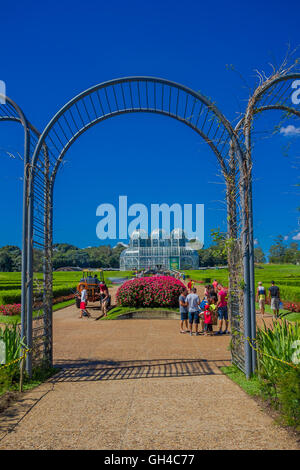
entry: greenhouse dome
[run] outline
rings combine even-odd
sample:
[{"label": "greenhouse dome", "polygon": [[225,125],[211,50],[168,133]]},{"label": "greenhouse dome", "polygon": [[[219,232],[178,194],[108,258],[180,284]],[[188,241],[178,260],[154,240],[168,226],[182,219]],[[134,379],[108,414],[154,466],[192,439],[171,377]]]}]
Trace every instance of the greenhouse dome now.
[{"label": "greenhouse dome", "polygon": [[133,231],[130,238],[129,247],[122,252],[120,256],[120,270],[163,269],[194,269],[199,267],[199,256],[197,251],[187,246],[188,240],[183,230],[179,228],[175,228],[169,235],[164,229],[156,229],[151,232],[149,237],[144,230],[138,229]]}]

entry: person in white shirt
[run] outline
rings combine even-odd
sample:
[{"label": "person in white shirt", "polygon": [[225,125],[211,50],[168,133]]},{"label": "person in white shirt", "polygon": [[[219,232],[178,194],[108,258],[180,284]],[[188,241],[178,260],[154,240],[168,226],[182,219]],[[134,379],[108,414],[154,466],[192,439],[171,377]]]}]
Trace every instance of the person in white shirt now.
[{"label": "person in white shirt", "polygon": [[89,319],[90,317],[90,313],[86,310],[87,300],[87,291],[85,286],[81,292],[80,312],[80,314],[79,318],[82,318],[83,315],[88,317]]},{"label": "person in white shirt", "polygon": [[191,293],[187,295],[186,300],[186,301],[188,308],[189,323],[190,331],[190,335],[192,336],[192,328],[193,322],[195,325],[195,333],[198,337],[199,333],[198,331],[199,319],[199,311],[200,299],[198,295],[197,296],[197,292],[196,288],[192,288]]}]

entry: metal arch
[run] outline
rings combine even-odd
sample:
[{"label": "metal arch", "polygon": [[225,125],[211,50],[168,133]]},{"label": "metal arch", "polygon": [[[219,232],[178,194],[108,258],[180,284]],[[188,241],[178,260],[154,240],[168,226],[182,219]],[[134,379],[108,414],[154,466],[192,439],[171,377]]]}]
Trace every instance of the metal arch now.
[{"label": "metal arch", "polygon": [[91,122],[72,137],[68,143],[61,152],[53,169],[50,180],[53,187],[56,175],[60,164],[65,154],[75,141],[86,131],[92,127],[100,122],[110,118],[116,116],[124,114],[139,112],[148,113],[152,113],[164,115],[175,119],[185,124],[199,134],[206,142],[211,148],[215,154],[219,162],[221,167],[224,174],[227,174],[227,169],[224,163],[222,156],[214,144],[201,130],[196,128],[192,123],[187,122],[183,120],[177,116],[161,110],[153,110],[145,109],[141,108],[141,109],[126,110],[122,110],[118,111],[106,116],[102,116],[95,120]]},{"label": "metal arch", "polygon": [[[21,279],[22,283],[21,300],[21,338],[28,338],[28,328],[30,329],[29,336],[32,334],[30,332],[33,325],[26,323],[26,301],[27,287],[26,289],[27,281],[27,246],[28,224],[27,190],[27,172],[30,161],[30,130],[34,129],[29,122],[20,107],[10,98],[1,94],[0,97],[5,98],[5,101],[9,103],[13,107],[17,114],[17,116],[11,116],[8,114],[1,117],[1,121],[19,122],[23,126],[24,132],[24,168],[23,191],[23,215],[22,250],[22,270]],[[6,106],[6,104],[0,106],[0,109]]]},{"label": "metal arch", "polygon": [[[23,125],[21,118],[16,116],[0,116],[0,121],[13,122],[18,122],[22,124]],[[39,140],[39,138],[41,134],[27,119],[27,125],[28,129],[34,133]]]},{"label": "metal arch", "polygon": [[[41,134],[31,122],[27,120],[24,114],[16,104],[6,96],[6,101],[10,102],[14,107],[19,115],[0,115],[0,122],[15,122],[23,124],[25,136],[24,143],[25,148],[24,153],[24,167],[23,190],[23,226],[22,249],[22,257],[21,310],[21,336],[24,340],[28,348],[31,349],[33,345],[32,340],[33,327],[32,322],[32,285],[33,281],[31,272],[32,262],[32,249],[31,242],[28,237],[28,208],[30,196],[29,193],[29,174],[31,170],[30,151],[31,145],[35,145],[30,138],[34,135],[37,143]],[[30,351],[26,357],[26,366],[27,370],[31,375],[31,360],[32,352]],[[44,260],[44,281],[47,285],[49,274],[45,268],[46,263]],[[44,328],[45,333],[48,327],[47,318],[43,318]],[[46,155],[47,149],[44,143],[43,148]],[[45,223],[49,217],[46,215]],[[44,295],[45,297],[45,288]]]},{"label": "metal arch", "polygon": [[[282,100],[288,90],[284,90],[277,103],[277,95],[273,96],[271,90],[271,94],[267,92],[280,83],[300,79],[300,73],[295,73],[278,76],[276,74],[261,85],[257,87],[253,95],[250,99],[245,113],[243,117],[238,123],[235,128],[237,134],[243,130],[245,141],[245,156],[246,160],[245,171],[249,174],[244,178],[247,178],[249,187],[248,192],[249,215],[247,220],[249,237],[248,241],[249,251],[249,271],[250,297],[251,338],[255,338],[256,334],[255,292],[254,256],[253,221],[252,194],[252,174],[251,135],[252,124],[256,115],[269,110],[275,110],[284,111],[292,115],[300,117],[300,111],[292,107],[285,104],[288,98],[286,96],[282,103]],[[256,353],[254,348],[252,348],[252,373],[254,373],[256,366]],[[266,100],[271,97],[271,104],[259,103],[263,98],[267,94]]]},{"label": "metal arch", "polygon": [[[198,133],[211,148],[217,157],[225,177],[230,173],[227,167],[227,147],[231,139],[235,145],[235,152],[240,168],[243,164],[244,157],[241,147],[230,123],[212,102],[201,94],[175,82],[153,77],[128,77],[109,81],[89,88],[72,99],[57,112],[45,128],[36,145],[32,159],[32,171],[29,177],[28,240],[33,240],[33,218],[35,194],[35,175],[43,177],[43,169],[50,160],[50,178],[48,207],[50,232],[52,231],[53,188],[56,174],[60,164],[66,152],[79,136],[92,126],[110,117],[131,112],[149,112],[169,116],[187,125]],[[28,243],[28,258],[32,256],[33,243]],[[41,154],[43,145],[47,146],[47,156]],[[147,106],[142,103],[146,98]],[[98,96],[99,105],[95,102]],[[46,250],[46,242],[42,248]],[[176,112],[173,111],[176,102]]]},{"label": "metal arch", "polygon": [[[202,103],[216,116],[223,125],[231,137],[235,140],[234,132],[230,123],[223,115],[214,104],[201,94],[189,88],[175,82],[164,79],[146,76],[133,76],[107,81],[94,86],[80,93],[62,107],[54,116],[50,121],[42,133],[34,153],[32,162],[33,166],[36,164],[43,140],[45,140],[51,130],[60,117],[74,105],[93,93],[99,90],[116,85],[120,84],[138,82],[146,82],[157,83],[178,89],[200,101]],[[180,120],[188,124],[188,119],[181,120],[176,114],[176,119]],[[125,108],[128,112],[132,112],[132,108],[126,106]],[[145,108],[144,111],[150,112],[151,108]],[[138,108],[134,111],[140,111],[142,108]],[[151,112],[157,112],[160,110],[156,109]],[[238,147],[240,143],[236,142]],[[111,111],[108,116],[112,115]],[[166,112],[166,116],[170,114]]]},{"label": "metal arch", "polygon": [[[123,83],[136,82],[150,82],[163,84],[181,90],[199,100],[206,106],[210,108],[217,117],[219,118],[230,134],[234,134],[229,122],[218,109],[218,108],[205,97],[199,93],[187,87],[175,82],[164,79],[147,76],[133,76],[107,81],[94,86],[78,94],[61,108],[50,121],[43,132],[40,140],[45,139],[51,128],[64,113],[66,111],[75,103],[94,92],[107,87]],[[39,150],[38,146],[35,153],[35,158]],[[34,158],[33,163],[34,165],[36,163]]]},{"label": "metal arch", "polygon": [[[273,76],[260,86],[256,88],[257,94],[254,93],[255,99],[252,104],[252,107],[256,106],[255,105],[265,93],[268,90],[272,87],[275,86],[280,83],[285,81],[292,80],[300,79],[300,73],[292,73],[294,74],[289,74],[283,75],[276,77]],[[247,108],[250,109],[249,105]],[[246,111],[245,116],[247,113]]]}]

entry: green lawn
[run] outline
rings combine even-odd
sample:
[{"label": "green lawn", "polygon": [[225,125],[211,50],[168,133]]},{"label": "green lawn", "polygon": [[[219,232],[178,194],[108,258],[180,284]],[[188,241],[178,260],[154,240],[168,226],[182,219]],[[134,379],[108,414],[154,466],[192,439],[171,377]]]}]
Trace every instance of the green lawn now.
[{"label": "green lawn", "polygon": [[[7,304],[20,303],[21,295],[21,273],[19,272],[8,273],[0,272],[0,304]],[[78,271],[76,272],[65,272],[61,271],[53,273],[53,294],[55,298],[65,295],[75,291],[78,283],[82,277],[82,273]],[[103,271],[105,280],[108,286],[113,285],[109,278],[122,277],[132,277],[132,271]],[[43,273],[34,273],[34,291],[42,290],[42,285]]]}]

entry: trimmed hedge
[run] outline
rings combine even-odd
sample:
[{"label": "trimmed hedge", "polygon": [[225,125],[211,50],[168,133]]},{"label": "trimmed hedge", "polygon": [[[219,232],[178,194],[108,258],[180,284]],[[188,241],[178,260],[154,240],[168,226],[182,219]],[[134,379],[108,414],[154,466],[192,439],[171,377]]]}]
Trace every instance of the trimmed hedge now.
[{"label": "trimmed hedge", "polygon": [[[14,290],[0,291],[0,304],[11,304],[20,303],[21,301],[21,289],[16,289],[18,290]],[[77,283],[76,285],[68,286],[60,287],[62,286],[54,286],[53,289],[53,298],[58,298],[56,297],[68,295],[74,291],[76,290]],[[42,296],[42,292],[41,291],[40,295],[34,293],[34,297],[38,298]]]}]

